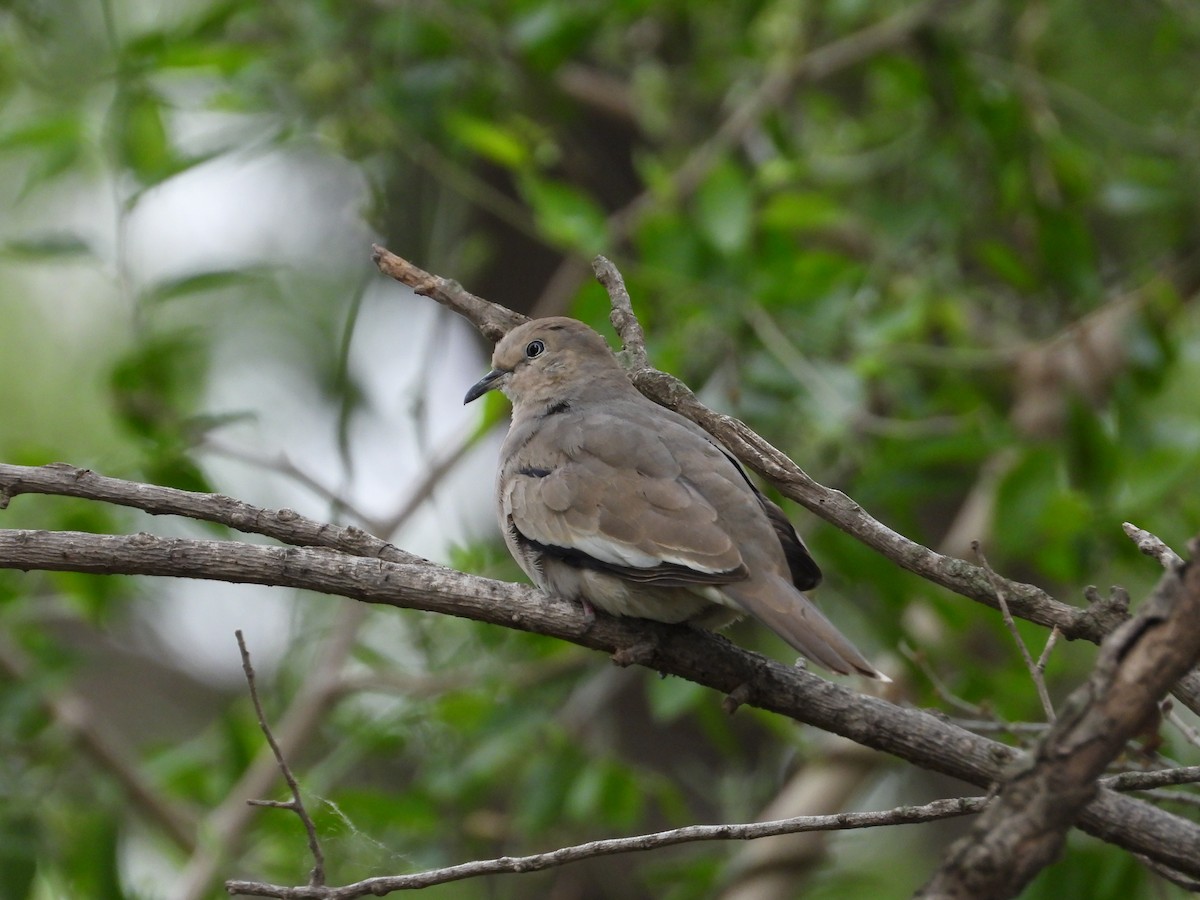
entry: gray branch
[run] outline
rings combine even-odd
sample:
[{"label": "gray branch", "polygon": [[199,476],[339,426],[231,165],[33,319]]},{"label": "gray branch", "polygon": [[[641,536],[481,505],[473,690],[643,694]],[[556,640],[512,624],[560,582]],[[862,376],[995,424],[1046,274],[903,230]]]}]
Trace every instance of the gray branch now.
[{"label": "gray branch", "polygon": [[[658,671],[700,683],[728,695],[735,692],[743,702],[837,734],[928,769],[959,778],[982,789],[1005,779],[1023,759],[1018,750],[962,729],[934,715],[897,706],[737,647],[719,635],[687,628],[597,614],[590,624],[576,605],[522,586],[473,576],[429,563],[398,563],[376,558],[364,558],[321,547],[280,547],[150,536],[7,530],[0,532],[0,567],[131,575],[169,576],[292,587],[404,608],[447,614],[552,636],[611,654],[625,648],[653,646],[647,664]],[[1200,877],[1200,825],[1102,787],[1080,813],[1075,823],[1086,832],[1185,874]]]},{"label": "gray branch", "polygon": [[[1096,666],[1088,680],[1069,697],[1059,716],[1025,763],[1001,788],[997,799],[948,852],[945,861],[917,896],[927,898],[986,900],[1016,896],[1040,869],[1057,857],[1076,814],[1096,794],[1097,779],[1130,739],[1157,716],[1157,705],[1176,680],[1196,664],[1200,650],[1200,566],[1193,564],[1164,578],[1136,617],[1123,624],[1103,642]],[[1189,548],[1194,557],[1200,548],[1199,541]]]},{"label": "gray branch", "polygon": [[[775,485],[782,493],[898,565],[942,587],[995,609],[1000,610],[994,580],[984,568],[938,553],[899,534],[877,520],[846,494],[819,484],[790,459],[738,419],[715,412],[703,405],[683,382],[650,366],[645,357],[644,339],[619,272],[610,261],[600,256],[594,263],[596,274],[612,298],[612,321],[629,352],[631,381],[649,398],[688,417],[719,439],[739,460]],[[1012,615],[1054,629],[1068,639],[1084,639],[1098,644],[1129,616],[1121,603],[1099,599],[1082,608],[1064,604],[1034,585],[1003,579],[1006,602]],[[376,244],[372,255],[382,272],[435,299],[468,320],[493,342],[527,318],[469,293],[456,283],[433,276]],[[1174,695],[1190,709],[1200,715],[1200,672],[1186,673],[1173,688]]]},{"label": "gray branch", "polygon": [[539,871],[598,856],[652,850],[684,843],[720,840],[751,840],[765,837],[816,831],[834,831],[926,822],[976,813],[983,807],[984,798],[954,798],[935,801],[928,804],[880,811],[811,816],[745,824],[694,825],[657,833],[594,841],[533,855],[482,860],[406,875],[376,877],[338,887],[292,887],[248,881],[228,881],[225,889],[232,895],[269,897],[281,900],[351,900],[368,895],[379,896],[401,890],[413,890],[486,875]]}]

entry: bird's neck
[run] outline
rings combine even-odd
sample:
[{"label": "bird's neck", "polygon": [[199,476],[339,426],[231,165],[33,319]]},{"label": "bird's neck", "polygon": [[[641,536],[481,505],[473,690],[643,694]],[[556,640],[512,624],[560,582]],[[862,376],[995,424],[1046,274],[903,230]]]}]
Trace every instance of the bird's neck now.
[{"label": "bird's neck", "polygon": [[594,378],[575,381],[569,385],[558,384],[554,390],[509,397],[513,402],[513,422],[543,419],[586,405],[610,403],[631,395],[640,396],[623,372],[617,370]]}]

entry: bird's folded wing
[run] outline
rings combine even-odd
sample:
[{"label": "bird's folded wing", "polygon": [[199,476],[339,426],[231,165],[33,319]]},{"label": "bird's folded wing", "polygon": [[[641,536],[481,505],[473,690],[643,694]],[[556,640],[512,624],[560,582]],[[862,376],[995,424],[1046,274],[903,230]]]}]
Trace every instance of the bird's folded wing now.
[{"label": "bird's folded wing", "polygon": [[807,547],[782,509],[751,484],[782,546],[793,583],[800,590],[809,590],[818,586],[822,580],[822,572],[809,552]]},{"label": "bird's folded wing", "polygon": [[716,511],[681,474],[671,459],[657,458],[648,444],[633,454],[607,453],[603,459],[577,444],[574,453],[561,455],[551,465],[512,465],[504,474],[501,487],[502,514],[523,539],[537,545],[537,549],[579,566],[607,569],[628,579],[668,586],[730,583],[748,576],[740,551],[720,524]]}]

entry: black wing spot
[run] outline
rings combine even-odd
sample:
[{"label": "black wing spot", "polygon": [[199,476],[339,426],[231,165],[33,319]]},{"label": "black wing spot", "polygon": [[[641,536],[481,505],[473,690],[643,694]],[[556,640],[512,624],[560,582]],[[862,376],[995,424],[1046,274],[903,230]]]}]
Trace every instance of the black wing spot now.
[{"label": "black wing spot", "polygon": [[517,470],[516,474],[534,478],[543,478],[552,474],[552,470],[540,467],[526,466]]},{"label": "black wing spot", "polygon": [[758,499],[774,530],[784,552],[792,580],[796,587],[801,590],[809,590],[818,586],[823,578],[822,572],[782,509],[765,496],[753,482],[738,461],[725,448],[713,443],[734,466]]}]

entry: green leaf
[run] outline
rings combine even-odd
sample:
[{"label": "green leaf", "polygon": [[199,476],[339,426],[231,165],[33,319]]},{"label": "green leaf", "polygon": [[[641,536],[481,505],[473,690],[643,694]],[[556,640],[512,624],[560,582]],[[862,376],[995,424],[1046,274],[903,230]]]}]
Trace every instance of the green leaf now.
[{"label": "green leaf", "polygon": [[0,249],[0,254],[15,259],[33,261],[79,256],[92,256],[92,251],[89,245],[77,235],[66,233],[48,233],[43,235],[16,239],[5,243]]},{"label": "green leaf", "polygon": [[80,118],[76,115],[64,114],[54,114],[41,117],[14,129],[0,133],[0,150],[36,149],[41,151],[66,144],[77,145],[82,135]]},{"label": "green leaf", "polygon": [[699,188],[695,197],[696,224],[712,245],[723,254],[730,255],[741,252],[747,245],[752,230],[753,194],[748,179],[739,167],[725,160],[716,166]]},{"label": "green leaf", "polygon": [[760,220],[765,227],[787,231],[809,231],[829,228],[843,223],[847,217],[844,208],[829,195],[815,192],[791,191],[776,194],[769,199],[762,209]]},{"label": "green leaf", "polygon": [[607,224],[605,214],[590,198],[574,187],[564,183],[529,176],[522,180],[522,189],[532,208],[539,228],[555,244],[575,249],[589,256],[602,252],[608,244]]},{"label": "green leaf", "polygon": [[482,157],[503,167],[514,170],[524,169],[531,162],[531,152],[525,141],[513,130],[493,121],[455,110],[447,116],[445,124],[448,133],[466,147]]},{"label": "green leaf", "polygon": [[997,240],[987,239],[976,243],[975,256],[996,275],[1017,289],[1024,291],[1034,291],[1037,284],[1035,275],[1014,250],[1006,244]]},{"label": "green leaf", "polygon": [[217,270],[188,275],[162,282],[154,286],[146,295],[146,299],[152,302],[162,302],[185,297],[196,294],[236,287],[244,287],[263,283],[273,271],[270,266],[248,268]]},{"label": "green leaf", "polygon": [[577,821],[590,823],[598,820],[620,828],[630,827],[637,819],[642,807],[642,792],[626,768],[609,760],[592,759],[576,772],[567,795],[565,804],[568,814]]},{"label": "green leaf", "polygon": [[110,122],[120,162],[126,166],[145,184],[154,184],[176,171],[177,164],[170,145],[163,115],[163,102],[157,95],[147,89],[130,89],[118,96],[111,111]]}]

